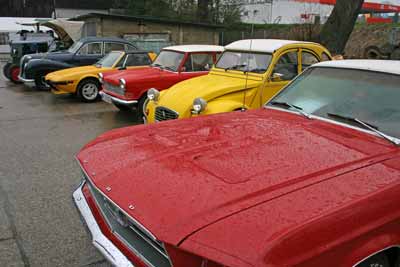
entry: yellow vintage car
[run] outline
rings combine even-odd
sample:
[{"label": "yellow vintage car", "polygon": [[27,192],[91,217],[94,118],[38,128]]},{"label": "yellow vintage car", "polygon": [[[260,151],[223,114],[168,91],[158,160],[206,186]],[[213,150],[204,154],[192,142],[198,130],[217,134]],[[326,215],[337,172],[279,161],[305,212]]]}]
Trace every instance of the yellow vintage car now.
[{"label": "yellow vintage car", "polygon": [[150,65],[155,58],[156,54],[143,51],[131,51],[127,52],[121,51],[112,51],[95,64],[93,65],[66,69],[50,73],[45,78],[46,82],[51,87],[53,94],[76,94],[83,102],[91,102],[96,101],[99,97],[99,92],[101,88],[101,82],[98,80],[101,79],[102,73],[141,67]]},{"label": "yellow vintage car", "polygon": [[145,111],[145,121],[151,123],[160,121],[226,112],[259,108],[306,68],[315,63],[332,59],[330,52],[320,44],[307,42],[284,40],[263,39],[241,40],[227,45],[224,52],[208,75],[195,78],[181,82],[160,93],[155,89],[148,90],[148,99]]}]

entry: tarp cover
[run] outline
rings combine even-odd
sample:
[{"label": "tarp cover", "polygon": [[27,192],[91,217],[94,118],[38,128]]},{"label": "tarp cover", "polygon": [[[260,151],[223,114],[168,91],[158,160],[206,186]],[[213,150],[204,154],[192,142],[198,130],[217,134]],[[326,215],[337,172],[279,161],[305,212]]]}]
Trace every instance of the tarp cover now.
[{"label": "tarp cover", "polygon": [[46,26],[54,30],[60,38],[62,40],[67,41],[69,37],[71,39],[75,42],[81,39],[84,22],[80,21],[69,21],[65,19],[54,19],[56,20],[51,20],[46,22],[41,25]]}]

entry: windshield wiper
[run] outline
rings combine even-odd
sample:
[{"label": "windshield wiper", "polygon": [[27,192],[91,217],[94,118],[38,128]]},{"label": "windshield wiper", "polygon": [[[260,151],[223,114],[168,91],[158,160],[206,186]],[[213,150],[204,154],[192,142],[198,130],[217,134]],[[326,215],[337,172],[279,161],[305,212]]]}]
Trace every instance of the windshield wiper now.
[{"label": "windshield wiper", "polygon": [[242,68],[247,66],[247,64],[241,64],[239,65],[234,65],[223,69],[226,71],[231,70],[238,70],[238,68]]},{"label": "windshield wiper", "polygon": [[388,135],[380,131],[378,127],[374,125],[354,117],[339,114],[329,113],[326,114],[330,117],[337,118],[343,120],[355,123],[362,126],[367,129],[371,131],[372,131],[388,141],[396,145],[396,146],[400,146],[400,140],[394,137]]},{"label": "windshield wiper", "polygon": [[155,67],[160,67],[158,68],[163,69],[162,65],[157,63],[153,63],[152,66]]},{"label": "windshield wiper", "polygon": [[270,104],[276,106],[282,106],[287,108],[291,108],[295,110],[299,113],[305,117],[309,119],[312,119],[312,116],[309,114],[303,111],[304,110],[300,107],[286,102],[273,101],[268,104]]},{"label": "windshield wiper", "polygon": [[266,69],[260,68],[256,68],[249,70],[249,72],[262,73],[263,73],[267,70]]},{"label": "windshield wiper", "polygon": [[174,70],[173,68],[168,66],[164,66],[165,69],[175,72],[175,68]]}]

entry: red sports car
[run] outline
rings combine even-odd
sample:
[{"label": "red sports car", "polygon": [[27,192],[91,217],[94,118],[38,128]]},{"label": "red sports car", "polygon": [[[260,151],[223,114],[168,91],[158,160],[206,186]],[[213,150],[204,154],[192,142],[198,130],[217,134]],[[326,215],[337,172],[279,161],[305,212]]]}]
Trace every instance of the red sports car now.
[{"label": "red sports car", "polygon": [[251,267],[297,266],[302,267],[399,267],[400,241],[400,61],[332,61],[311,66],[261,109],[243,112],[235,112],[119,129],[103,134],[83,148],[77,157],[83,171],[84,180],[72,196],[93,236],[93,243],[115,266],[190,267]]},{"label": "red sports car", "polygon": [[163,49],[150,67],[146,67],[137,69],[100,75],[103,85],[103,91],[100,93],[104,101],[114,105],[121,110],[126,110],[136,106],[140,116],[143,115],[143,107],[147,97],[147,90],[154,88],[160,91],[168,88],[181,81],[207,74],[217,59],[219,54],[225,49],[221,46],[207,45],[182,45],[168,47]]}]

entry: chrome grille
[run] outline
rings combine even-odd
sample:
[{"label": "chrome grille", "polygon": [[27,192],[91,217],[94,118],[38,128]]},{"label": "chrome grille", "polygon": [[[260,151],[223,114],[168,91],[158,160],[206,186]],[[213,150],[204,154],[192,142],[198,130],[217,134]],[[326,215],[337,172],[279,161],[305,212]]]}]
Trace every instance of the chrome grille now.
[{"label": "chrome grille", "polygon": [[156,107],[155,112],[155,120],[158,121],[173,120],[178,118],[179,116],[179,114],[173,110],[160,106],[161,107]]},{"label": "chrome grille", "polygon": [[113,92],[120,95],[124,95],[125,94],[125,90],[123,89],[118,85],[119,86],[110,83],[108,82],[104,82],[104,89],[108,91]]},{"label": "chrome grille", "polygon": [[155,267],[172,267],[167,253],[162,242],[156,240],[154,236],[141,226],[141,225],[130,218],[117,206],[107,198],[91,183],[90,179],[86,179],[90,191],[95,200],[97,205],[106,221],[108,225],[112,230],[113,234],[117,236],[124,244],[132,250],[132,252],[150,266]]},{"label": "chrome grille", "polygon": [[25,67],[29,60],[28,55],[27,57],[26,55],[22,57],[20,61],[20,76],[24,78],[26,78],[25,75]]}]

